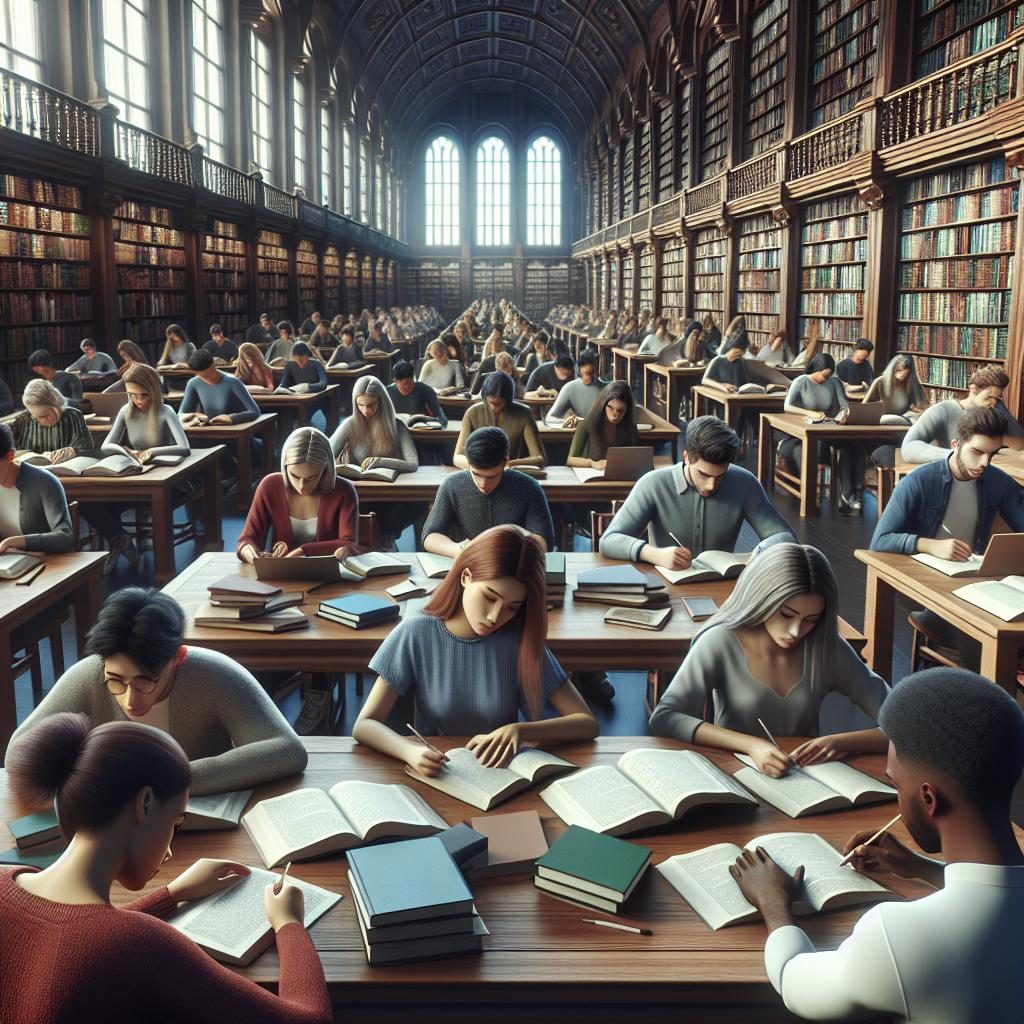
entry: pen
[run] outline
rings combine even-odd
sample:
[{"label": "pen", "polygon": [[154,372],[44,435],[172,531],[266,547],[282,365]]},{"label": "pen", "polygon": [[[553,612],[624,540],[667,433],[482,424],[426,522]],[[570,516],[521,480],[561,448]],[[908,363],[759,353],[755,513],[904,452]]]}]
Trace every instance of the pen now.
[{"label": "pen", "polygon": [[862,846],[870,845],[875,842],[892,827],[901,820],[902,814],[897,814],[894,818],[863,843],[860,844],[848,853],[840,862],[839,866],[844,866],[851,860],[857,850]]},{"label": "pen", "polygon": [[758,717],[757,721],[769,739],[771,743],[783,753],[791,763],[799,767],[793,757],[781,748],[768,728],[762,720]]},{"label": "pen", "polygon": [[275,884],[274,889],[274,895],[280,894],[283,888],[291,865],[291,860],[286,865],[282,874]]},{"label": "pen", "polygon": [[654,934],[651,929],[641,928],[620,923],[595,919],[581,919],[582,923],[588,923],[599,926],[628,932],[645,936],[650,936]]},{"label": "pen", "polygon": [[675,535],[672,531],[667,531],[669,536],[678,547],[682,548],[684,546]]},{"label": "pen", "polygon": [[407,727],[427,748],[441,756],[445,762],[449,761],[448,756],[419,733],[410,723],[406,723]]}]

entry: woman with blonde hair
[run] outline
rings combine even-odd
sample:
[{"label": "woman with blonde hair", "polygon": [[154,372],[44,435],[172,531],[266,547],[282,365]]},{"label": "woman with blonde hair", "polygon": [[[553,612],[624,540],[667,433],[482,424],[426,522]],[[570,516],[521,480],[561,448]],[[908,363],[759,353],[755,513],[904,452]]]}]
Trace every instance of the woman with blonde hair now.
[{"label": "woman with blonde hair", "polygon": [[181,365],[187,365],[189,359],[196,352],[196,347],[188,338],[183,328],[177,324],[170,324],[165,331],[166,341],[163,351],[158,361],[158,366]]},{"label": "woman with blonde hair", "polygon": [[256,393],[270,392],[274,390],[274,380],[273,371],[266,361],[262,352],[256,344],[247,342],[240,345],[236,368],[236,376],[249,392]]},{"label": "woman with blonde hair", "polygon": [[[502,767],[527,743],[592,739],[599,727],[584,701],[546,646],[547,621],[544,548],[538,539],[519,526],[505,525],[486,530],[461,550],[443,583],[435,590],[422,615],[407,617],[392,630],[369,664],[378,677],[352,729],[356,740],[403,762],[424,775],[436,776],[443,770],[443,757],[415,740],[395,733],[385,722],[400,696],[413,696],[416,728],[426,735],[472,736],[467,747],[485,767]],[[556,710],[558,717],[543,718],[545,702]]]},{"label": "woman with blonde hair", "polygon": [[159,375],[154,368],[143,363],[134,363],[124,374],[123,381],[129,400],[120,410],[101,448],[116,446],[127,450],[144,464],[157,456],[187,456],[191,450],[187,436],[174,410],[164,402]]},{"label": "woman with blonde hair", "polygon": [[140,346],[130,339],[123,339],[117,346],[116,351],[122,362],[117,371],[122,378],[126,370],[135,363],[150,365],[149,360]]},{"label": "woman with blonde hair", "polygon": [[22,401],[25,410],[10,424],[17,450],[34,452],[45,455],[54,464],[63,462],[82,454],[88,454],[94,447],[82,413],[77,409],[68,406],[64,395],[48,381],[38,377],[29,381],[23,390]]}]

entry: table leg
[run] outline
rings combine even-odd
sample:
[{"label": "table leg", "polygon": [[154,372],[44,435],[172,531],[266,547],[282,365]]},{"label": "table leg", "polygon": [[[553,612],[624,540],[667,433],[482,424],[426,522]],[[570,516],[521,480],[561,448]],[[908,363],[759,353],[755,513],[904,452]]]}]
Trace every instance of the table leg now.
[{"label": "table leg", "polygon": [[868,664],[873,670],[887,680],[891,679],[894,633],[895,591],[879,574],[876,569],[869,566],[866,581],[865,612],[865,633],[867,640],[864,653]]},{"label": "table leg", "polygon": [[204,486],[206,494],[203,506],[203,517],[205,550],[216,551],[223,551],[223,541],[221,529],[221,502],[220,461],[216,458],[208,461],[204,471]]},{"label": "table leg", "polygon": [[236,499],[238,510],[244,517],[252,501],[254,489],[250,437],[246,436],[241,436],[236,439],[238,473],[237,474],[237,488]]},{"label": "table leg", "polygon": [[299,427],[304,427],[309,425],[309,415],[310,403],[304,402],[299,402],[296,407],[296,411],[297,423]]},{"label": "table leg", "polygon": [[1014,697],[1017,689],[1016,678],[1018,655],[1018,641],[1009,634],[996,637],[987,637],[982,640],[982,652],[980,670],[981,674],[1001,686]]},{"label": "table leg", "polygon": [[5,755],[8,743],[17,725],[16,703],[12,667],[13,654],[11,646],[9,629],[0,628],[0,754]]},{"label": "table leg", "polygon": [[162,486],[154,490],[151,503],[151,522],[153,534],[154,576],[157,584],[161,586],[171,580],[176,573],[173,528],[173,504],[169,487]]},{"label": "table leg", "polygon": [[771,495],[774,485],[774,464],[772,448],[773,430],[762,414],[760,418],[760,426],[758,440],[758,478],[767,495]]},{"label": "table leg", "polygon": [[818,501],[817,474],[817,439],[812,435],[808,435],[802,445],[800,513],[801,517],[814,517],[820,515],[820,507]]},{"label": "table leg", "polygon": [[330,392],[328,398],[328,437],[336,429],[340,421],[340,388]]},{"label": "table leg", "polygon": [[84,656],[87,632],[96,619],[100,602],[100,573],[91,573],[73,592],[71,596],[72,607],[74,612],[77,656],[80,661]]}]

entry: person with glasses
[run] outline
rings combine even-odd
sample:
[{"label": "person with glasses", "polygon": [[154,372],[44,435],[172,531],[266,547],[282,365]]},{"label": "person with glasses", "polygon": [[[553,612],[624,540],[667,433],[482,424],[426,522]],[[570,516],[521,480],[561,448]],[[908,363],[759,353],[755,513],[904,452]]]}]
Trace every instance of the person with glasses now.
[{"label": "person with glasses", "polygon": [[308,762],[305,747],[265,691],[248,671],[220,652],[183,646],[184,614],[174,599],[154,589],[131,587],[118,590],[106,601],[88,635],[85,657],[63,674],[11,738],[4,764],[9,768],[21,738],[39,722],[59,712],[85,713],[95,726],[108,722],[140,722],[162,730],[178,741],[191,763],[193,795],[201,795],[246,789],[302,772]]}]

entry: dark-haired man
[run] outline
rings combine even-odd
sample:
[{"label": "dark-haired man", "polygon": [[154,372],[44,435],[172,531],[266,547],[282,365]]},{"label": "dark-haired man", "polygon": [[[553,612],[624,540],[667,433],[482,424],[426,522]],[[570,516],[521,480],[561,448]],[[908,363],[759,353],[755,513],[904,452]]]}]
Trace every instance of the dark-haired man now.
[{"label": "dark-haired man", "polygon": [[215,323],[210,328],[211,337],[202,347],[213,355],[216,365],[231,364],[238,356],[238,347],[235,342],[225,336],[221,324]]},{"label": "dark-haired man", "polygon": [[217,424],[229,424],[249,422],[260,417],[259,409],[245,386],[235,377],[224,373],[214,365],[214,357],[206,349],[200,349],[189,358],[189,366],[196,375],[187,383],[179,411],[180,418],[187,427],[208,423]]},{"label": "dark-haired man", "polygon": [[530,398],[545,397],[552,397],[558,394],[566,383],[575,377],[575,362],[570,354],[564,353],[558,355],[551,361],[540,364],[530,375],[526,388],[526,397]]},{"label": "dark-haired man", "polygon": [[768,977],[791,1012],[810,1019],[854,1020],[881,1016],[909,1024],[1008,1024],[1019,1021],[1024,1003],[1024,953],[1020,939],[1024,908],[1024,859],[1010,819],[1011,797],[1024,769],[1024,714],[1008,694],[982,677],[966,671],[939,668],[913,674],[895,686],[880,710],[879,725],[889,741],[886,774],[897,791],[903,827],[926,854],[942,854],[944,862],[919,855],[890,832],[866,846],[876,828],[860,830],[846,844],[853,870],[920,879],[938,891],[915,901],[882,903],[868,910],[837,950],[819,952],[792,916],[791,903],[802,887],[802,867],[791,878],[762,850],[744,854],[729,870],[748,901],[760,911],[769,933],[764,955]]},{"label": "dark-haired man", "polygon": [[246,332],[245,341],[250,343],[261,344],[268,343],[276,339],[278,333],[268,313],[261,313],[257,323],[250,325]]},{"label": "dark-haired man", "polygon": [[438,419],[444,427],[448,425],[448,419],[434,389],[424,382],[415,380],[414,366],[409,361],[402,359],[395,363],[392,370],[393,381],[386,389],[397,414],[406,416],[423,415]]},{"label": "dark-haired man", "polygon": [[851,355],[841,360],[838,364],[836,370],[836,375],[843,383],[847,391],[864,391],[870,386],[874,378],[874,373],[869,358],[874,347],[872,342],[865,338],[859,338]]},{"label": "dark-haired man", "polygon": [[691,421],[686,431],[684,462],[645,474],[633,488],[599,542],[601,554],[612,559],[645,562],[676,570],[689,569],[692,559],[707,549],[732,551],[744,522],[748,523],[760,539],[782,532],[792,533],[787,523],[773,506],[756,476],[733,464],[740,441],[734,430],[715,416],[703,416]]},{"label": "dark-haired man", "polygon": [[606,382],[598,377],[599,355],[595,348],[587,348],[580,354],[577,366],[579,377],[564,384],[546,418],[565,427],[575,427],[588,414]]},{"label": "dark-haired man", "polygon": [[67,372],[85,375],[99,375],[116,372],[116,367],[114,361],[108,354],[98,351],[96,343],[92,338],[84,338],[79,346],[83,354],[67,368]]},{"label": "dark-haired man", "polygon": [[58,370],[54,368],[50,354],[47,350],[39,349],[31,353],[28,359],[28,366],[31,372],[49,382],[61,392],[73,408],[80,408],[83,396],[83,387],[79,377],[66,371]]},{"label": "dark-haired man", "polygon": [[198,795],[246,789],[304,771],[308,759],[305,748],[267,694],[249,672],[222,653],[183,645],[184,615],[176,600],[156,590],[131,587],[119,590],[107,599],[89,633],[85,657],[64,673],[12,737],[6,756],[16,749],[19,738],[41,720],[59,712],[86,713],[94,725],[115,721],[137,721],[164,730],[180,743],[192,764],[191,794]]}]

